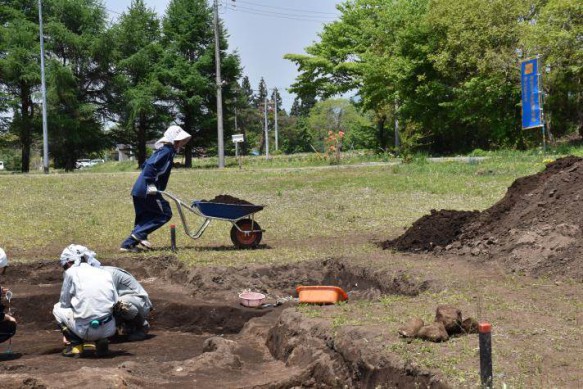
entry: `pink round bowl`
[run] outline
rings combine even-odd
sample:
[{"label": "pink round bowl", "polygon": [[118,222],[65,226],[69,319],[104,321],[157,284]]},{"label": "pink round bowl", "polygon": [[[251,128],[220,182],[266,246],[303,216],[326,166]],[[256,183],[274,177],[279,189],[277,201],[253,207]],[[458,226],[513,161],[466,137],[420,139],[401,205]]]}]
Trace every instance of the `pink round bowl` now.
[{"label": "pink round bowl", "polygon": [[264,294],[256,292],[243,292],[239,294],[239,300],[241,305],[248,307],[257,307],[261,305],[264,301],[266,297]]}]

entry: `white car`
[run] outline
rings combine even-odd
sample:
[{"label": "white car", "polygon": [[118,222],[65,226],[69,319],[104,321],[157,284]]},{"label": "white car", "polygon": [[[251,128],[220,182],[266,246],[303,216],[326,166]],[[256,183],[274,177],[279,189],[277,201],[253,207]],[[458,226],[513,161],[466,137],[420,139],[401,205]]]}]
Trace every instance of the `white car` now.
[{"label": "white car", "polygon": [[76,161],[76,168],[79,169],[80,169],[92,166],[91,161],[90,159],[80,159]]},{"label": "white car", "polygon": [[0,161],[0,170],[4,170],[5,169],[4,164],[4,162],[2,161]]}]

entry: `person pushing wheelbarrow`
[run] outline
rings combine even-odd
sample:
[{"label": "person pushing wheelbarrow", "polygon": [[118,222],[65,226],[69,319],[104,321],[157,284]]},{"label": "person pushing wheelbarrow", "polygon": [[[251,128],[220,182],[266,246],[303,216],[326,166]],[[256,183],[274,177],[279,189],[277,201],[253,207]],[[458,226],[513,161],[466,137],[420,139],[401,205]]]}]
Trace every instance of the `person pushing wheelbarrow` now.
[{"label": "person pushing wheelbarrow", "polygon": [[146,161],[142,167],[142,171],[134,185],[131,193],[133,198],[135,213],[134,227],[131,233],[121,244],[120,251],[127,252],[137,252],[139,247],[151,250],[152,246],[147,239],[149,234],[166,224],[172,218],[172,211],[169,203],[162,196],[160,192],[165,190],[172,170],[174,156],[192,137],[179,126],[173,125],[166,130],[163,137],[155,143],[155,151]]}]

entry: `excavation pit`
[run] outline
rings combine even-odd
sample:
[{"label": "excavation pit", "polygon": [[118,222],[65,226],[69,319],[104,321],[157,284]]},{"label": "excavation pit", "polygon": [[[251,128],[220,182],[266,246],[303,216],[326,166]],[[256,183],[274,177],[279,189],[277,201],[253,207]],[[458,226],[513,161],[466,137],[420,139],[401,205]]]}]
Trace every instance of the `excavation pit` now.
[{"label": "excavation pit", "polygon": [[[295,266],[198,269],[186,267],[174,258],[125,258],[102,262],[125,268],[136,276],[150,295],[155,307],[150,320],[152,327],[150,338],[140,342],[129,342],[113,338],[110,344],[110,355],[104,358],[69,359],[61,356],[62,338],[52,315],[52,307],[58,301],[63,273],[55,261],[12,265],[3,277],[2,284],[13,292],[10,308],[19,322],[17,333],[10,343],[0,344],[0,351],[12,351],[0,355],[0,370],[3,374],[3,388],[80,386],[105,387],[119,386],[142,387],[186,387],[215,388],[219,376],[222,387],[252,387],[264,385],[285,388],[318,381],[325,387],[337,385],[341,381],[352,387],[369,387],[351,383],[365,378],[367,382],[376,383],[397,377],[395,382],[428,382],[427,377],[396,370],[368,370],[359,365],[359,360],[345,361],[329,342],[314,334],[328,334],[331,330],[325,327],[318,331],[319,323],[303,322],[295,301],[290,298],[299,284],[308,285],[327,284],[339,286],[346,290],[354,301],[372,299],[387,293],[414,295],[428,288],[427,281],[417,282],[409,275],[399,272],[389,274],[350,268],[337,259]],[[260,309],[244,307],[239,304],[238,293],[247,288],[268,294],[267,302],[275,302],[276,297],[288,297],[287,301],[280,306]],[[300,329],[306,326],[317,328],[304,334]],[[346,342],[343,347],[352,348]],[[335,307],[320,307],[324,310]]]}]

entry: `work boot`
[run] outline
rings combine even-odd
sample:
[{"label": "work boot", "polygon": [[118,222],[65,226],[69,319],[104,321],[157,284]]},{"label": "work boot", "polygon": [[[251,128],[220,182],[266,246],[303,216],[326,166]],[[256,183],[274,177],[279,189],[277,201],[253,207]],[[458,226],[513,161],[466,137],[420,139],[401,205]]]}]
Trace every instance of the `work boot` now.
[{"label": "work boot", "polygon": [[66,346],[62,352],[62,355],[66,357],[77,358],[79,358],[83,356],[83,344],[75,344],[71,343]]},{"label": "work boot", "polygon": [[152,250],[152,243],[145,239],[139,239],[136,235],[132,234],[131,236],[137,243],[143,247],[148,250]]},{"label": "work boot", "polygon": [[120,252],[133,252],[135,253],[140,251],[139,248],[134,245],[122,245],[120,248]]},{"label": "work boot", "polygon": [[99,357],[103,357],[107,355],[108,355],[109,351],[108,346],[109,342],[107,338],[103,338],[105,339],[100,339],[95,342],[96,350],[96,355]]},{"label": "work boot", "polygon": [[122,252],[139,252],[139,248],[137,247],[139,243],[139,240],[137,239],[132,235],[131,235],[123,241],[121,245],[120,250]]},{"label": "work boot", "polygon": [[90,357],[95,356],[96,352],[96,347],[94,343],[92,342],[84,342],[83,345],[82,357]]}]

